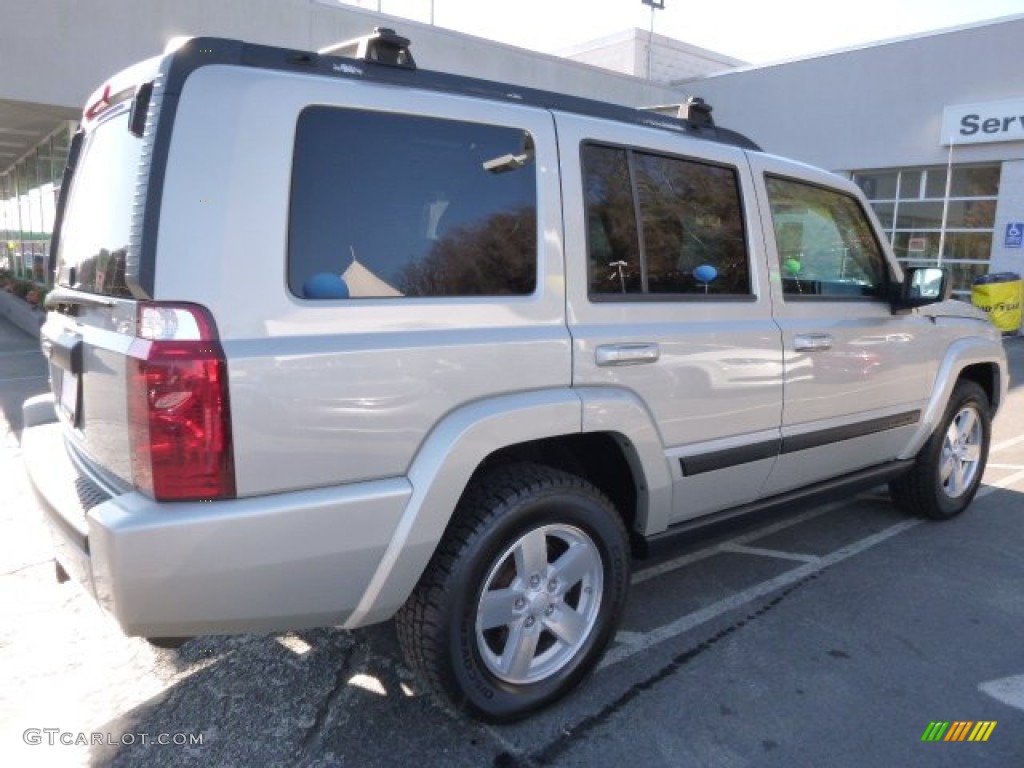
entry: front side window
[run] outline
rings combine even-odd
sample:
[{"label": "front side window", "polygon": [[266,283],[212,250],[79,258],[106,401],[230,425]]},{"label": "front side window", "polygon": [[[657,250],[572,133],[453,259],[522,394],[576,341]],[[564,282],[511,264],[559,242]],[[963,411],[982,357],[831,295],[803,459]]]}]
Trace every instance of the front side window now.
[{"label": "front side window", "polygon": [[586,144],[583,150],[584,177],[591,297],[605,298],[693,296],[745,296],[750,294],[750,275],[737,175],[734,169],[687,159],[652,154],[620,148]]},{"label": "front side window", "polygon": [[766,181],[782,277],[783,291],[787,299],[803,297],[858,298],[886,297],[888,272],[885,259],[866,216],[855,198],[837,191],[798,181],[768,176]]},{"label": "front side window", "polygon": [[300,114],[295,143],[289,234],[288,284],[293,295],[313,299],[530,295],[536,287],[537,255],[537,187],[531,135],[519,129],[423,117],[328,107],[309,107]]}]

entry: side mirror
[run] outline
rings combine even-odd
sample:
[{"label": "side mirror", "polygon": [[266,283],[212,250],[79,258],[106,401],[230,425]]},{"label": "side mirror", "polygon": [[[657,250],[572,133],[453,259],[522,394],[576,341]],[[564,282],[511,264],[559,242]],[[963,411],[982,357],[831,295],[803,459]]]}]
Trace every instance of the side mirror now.
[{"label": "side mirror", "polygon": [[943,301],[949,296],[950,282],[950,273],[945,269],[937,267],[909,267],[904,272],[904,282],[897,285],[892,304],[893,312],[905,312],[915,308]]}]

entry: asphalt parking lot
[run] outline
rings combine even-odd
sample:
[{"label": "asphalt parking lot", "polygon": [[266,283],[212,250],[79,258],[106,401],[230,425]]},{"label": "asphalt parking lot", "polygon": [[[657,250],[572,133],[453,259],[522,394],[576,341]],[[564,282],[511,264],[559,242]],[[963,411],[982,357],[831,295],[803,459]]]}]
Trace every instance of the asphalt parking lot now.
[{"label": "asphalt parking lot", "polygon": [[[55,583],[49,546],[35,517],[20,462],[18,439],[20,402],[46,387],[45,369],[34,340],[0,321],[0,610],[0,759],[5,765],[196,766],[622,766],[1018,766],[1024,749],[1024,388],[1016,386],[997,422],[985,485],[969,513],[949,523],[929,523],[897,514],[881,490],[759,521],[637,569],[625,625],[598,671],[571,698],[519,725],[486,727],[452,713],[425,692],[400,661],[390,624],[355,633],[326,629],[276,635],[195,638],[176,651],[158,650],[140,639],[126,638],[76,586]],[[921,741],[931,722],[995,722],[985,742]],[[1010,339],[1013,385],[1024,380],[1024,339]]]}]

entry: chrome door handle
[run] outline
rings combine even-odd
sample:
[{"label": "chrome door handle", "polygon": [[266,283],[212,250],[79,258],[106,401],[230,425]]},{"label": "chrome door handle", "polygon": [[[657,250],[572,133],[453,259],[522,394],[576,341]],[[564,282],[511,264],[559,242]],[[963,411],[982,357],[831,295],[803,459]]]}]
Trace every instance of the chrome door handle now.
[{"label": "chrome door handle", "polygon": [[622,343],[614,344],[600,345],[596,347],[595,356],[596,364],[601,367],[637,365],[657,362],[660,356],[660,350],[657,343]]},{"label": "chrome door handle", "polygon": [[794,349],[797,351],[806,351],[810,352],[819,351],[825,351],[831,349],[833,344],[833,337],[829,334],[806,334],[794,336]]}]

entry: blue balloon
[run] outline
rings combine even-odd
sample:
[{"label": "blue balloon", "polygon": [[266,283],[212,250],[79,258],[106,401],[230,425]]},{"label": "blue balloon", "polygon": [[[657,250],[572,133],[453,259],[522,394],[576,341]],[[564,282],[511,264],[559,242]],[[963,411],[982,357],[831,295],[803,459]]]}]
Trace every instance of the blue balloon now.
[{"label": "blue balloon", "polygon": [[716,279],[718,272],[713,266],[706,264],[697,267],[693,273],[696,279],[701,282],[706,284],[711,282]]},{"label": "blue balloon", "polygon": [[339,275],[325,272],[313,275],[303,283],[303,294],[305,298],[316,299],[349,299],[349,288]]}]

